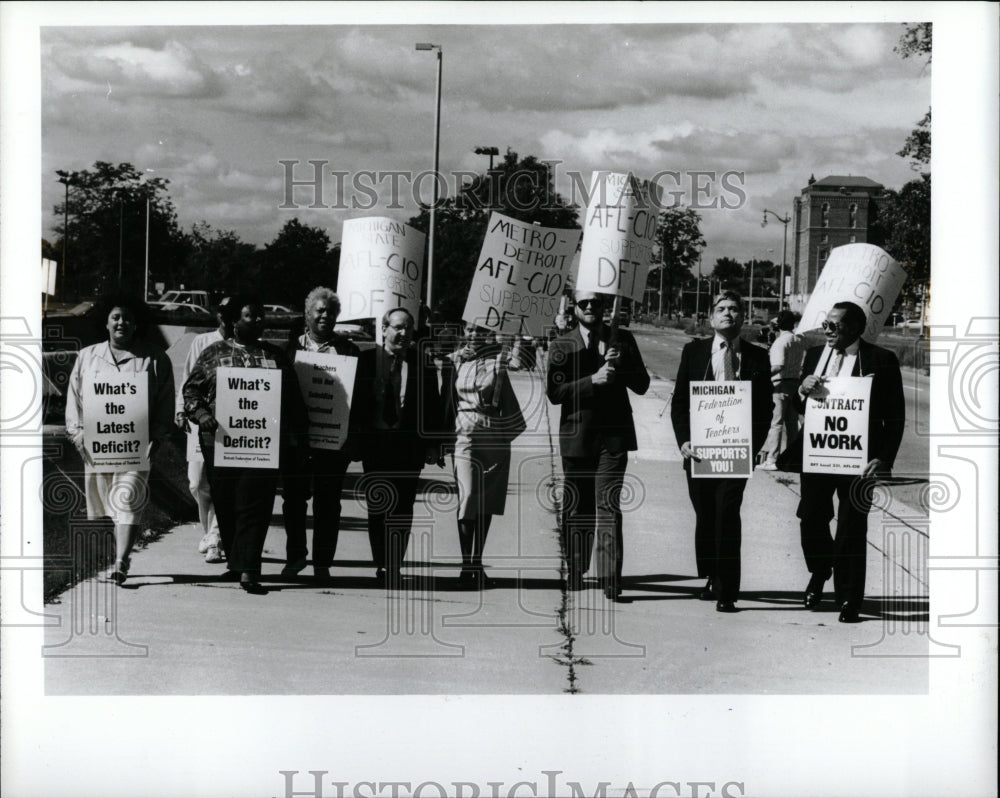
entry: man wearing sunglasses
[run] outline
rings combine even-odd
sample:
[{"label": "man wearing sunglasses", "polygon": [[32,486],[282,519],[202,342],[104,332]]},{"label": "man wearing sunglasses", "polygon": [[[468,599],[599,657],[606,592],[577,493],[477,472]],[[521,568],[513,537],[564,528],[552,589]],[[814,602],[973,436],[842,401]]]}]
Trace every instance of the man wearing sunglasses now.
[{"label": "man wearing sunglasses", "polygon": [[606,297],[592,292],[577,291],[574,313],[579,325],[552,341],[547,379],[547,396],[553,404],[561,405],[560,448],[565,483],[561,533],[570,590],[582,589],[596,535],[597,567],[600,586],[608,600],[617,601],[620,595],[623,556],[622,519],[620,500],[629,451],[637,450],[637,441],[627,389],[643,396],[651,381],[633,335],[626,330],[613,330],[602,321]]},{"label": "man wearing sunglasses", "polygon": [[[899,362],[893,352],[864,341],[861,337],[866,325],[866,315],[861,307],[851,302],[839,302],[833,305],[822,325],[827,344],[808,349],[803,360],[802,379],[797,396],[801,411],[805,409],[805,399],[820,388],[825,381],[836,376],[868,377],[872,379],[869,408],[869,460],[860,476],[801,473],[801,495],[797,516],[800,520],[801,543],[807,567],[811,575],[804,597],[805,608],[814,609],[821,603],[824,583],[833,575],[835,600],[840,611],[839,622],[857,623],[864,594],[866,565],[867,519],[877,478],[889,475],[901,442],[905,419],[905,406]],[[831,537],[830,522],[834,517],[833,495],[838,497],[836,535]],[[801,438],[788,451],[796,451],[801,463]]]}]

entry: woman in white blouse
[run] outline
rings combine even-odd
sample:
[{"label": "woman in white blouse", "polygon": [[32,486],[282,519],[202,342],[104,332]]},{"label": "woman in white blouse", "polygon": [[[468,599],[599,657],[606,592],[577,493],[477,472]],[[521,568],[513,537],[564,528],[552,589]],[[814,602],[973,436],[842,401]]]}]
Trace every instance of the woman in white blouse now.
[{"label": "woman in white blouse", "polygon": [[[66,432],[84,461],[84,487],[88,519],[110,517],[115,525],[116,556],[114,565],[107,576],[119,586],[126,581],[130,564],[130,556],[149,494],[149,469],[112,472],[95,465],[85,435],[84,381],[96,376],[117,374],[144,375],[148,385],[149,439],[146,463],[150,462],[159,443],[170,435],[173,419],[174,383],[171,363],[164,351],[141,337],[147,310],[143,301],[130,297],[112,297],[101,301],[95,311],[107,332],[108,340],[82,349],[79,353],[69,379],[66,409]],[[130,419],[122,416],[121,422],[128,426]]]}]

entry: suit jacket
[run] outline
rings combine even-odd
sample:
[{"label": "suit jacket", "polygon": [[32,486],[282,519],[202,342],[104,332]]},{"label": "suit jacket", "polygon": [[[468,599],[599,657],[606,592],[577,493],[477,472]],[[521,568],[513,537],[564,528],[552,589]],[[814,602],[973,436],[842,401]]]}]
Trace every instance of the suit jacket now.
[{"label": "suit jacket", "polygon": [[[554,339],[550,347],[547,380],[547,395],[550,402],[561,406],[560,429],[560,450],[563,457],[592,457],[598,454],[602,445],[609,451],[616,454],[638,449],[627,388],[642,396],[649,388],[650,378],[633,336],[626,330],[618,330],[618,348],[621,352],[614,381],[605,385],[593,385],[592,376],[605,363],[603,355],[597,355],[586,348],[580,330],[576,328]],[[610,328],[603,324],[600,329],[603,341],[610,337]]]},{"label": "suit jacket", "polygon": [[[851,376],[864,376],[873,378],[869,410],[869,459],[880,459],[891,469],[897,455],[905,426],[905,405],[900,368],[896,355],[889,350],[869,343],[861,339],[857,358]],[[801,471],[803,441],[801,432],[778,460],[779,467],[786,470]],[[803,360],[800,381],[813,373],[826,346],[820,345],[808,349]],[[797,391],[794,399],[801,412],[805,412],[805,401]]]},{"label": "suit jacket", "polygon": [[[422,361],[415,349],[410,349],[403,355],[408,368],[403,404],[399,418],[399,428],[394,435],[400,446],[409,449],[415,460],[423,457],[424,445],[438,441],[441,435],[441,404],[436,369]],[[375,425],[376,397],[378,378],[376,366],[377,349],[369,349],[359,354],[351,411],[351,434],[357,438],[357,452],[363,457],[374,446],[378,446],[382,437]]]},{"label": "suit jacket", "polygon": [[[765,350],[745,340],[740,341],[740,365],[737,379],[751,381],[751,396],[752,456],[756,455],[766,440],[771,421],[773,404],[769,357]],[[690,418],[690,382],[695,381],[712,380],[711,359],[714,336],[710,338],[693,340],[683,348],[671,405],[671,420],[678,445],[691,441]]]}]

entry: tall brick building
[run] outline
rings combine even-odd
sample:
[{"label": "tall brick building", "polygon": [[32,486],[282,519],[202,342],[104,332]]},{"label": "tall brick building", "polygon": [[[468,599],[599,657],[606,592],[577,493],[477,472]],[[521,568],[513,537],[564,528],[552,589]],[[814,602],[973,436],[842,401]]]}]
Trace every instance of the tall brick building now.
[{"label": "tall brick building", "polygon": [[812,175],[800,196],[794,199],[794,245],[791,263],[791,284],[788,294],[789,305],[795,311],[803,308],[832,249],[848,243],[871,243],[882,246],[885,238],[879,219],[888,201],[884,186],[866,177],[831,175],[817,181]]}]

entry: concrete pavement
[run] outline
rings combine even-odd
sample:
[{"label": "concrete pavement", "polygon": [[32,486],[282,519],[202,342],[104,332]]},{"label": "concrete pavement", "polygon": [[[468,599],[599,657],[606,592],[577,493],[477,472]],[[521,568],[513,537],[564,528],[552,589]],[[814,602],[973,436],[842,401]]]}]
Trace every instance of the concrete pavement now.
[{"label": "concrete pavement", "polygon": [[655,380],[647,396],[632,398],[641,449],[631,457],[623,503],[625,514],[624,601],[608,604],[596,587],[576,593],[563,591],[553,502],[559,475],[558,449],[549,448],[559,408],[547,407],[539,375],[514,374],[515,387],[529,420],[529,431],[516,442],[506,514],[494,520],[484,558],[497,587],[481,594],[455,590],[459,559],[451,469],[425,468],[407,560],[407,588],[390,594],[375,585],[362,503],[353,493],[360,465],[353,465],[344,496],[344,516],[331,587],[317,586],[309,568],[296,580],[281,579],[285,543],[278,496],[265,548],[263,581],[272,591],[258,598],[218,578],[224,567],[204,563],[196,548],[201,532],[195,523],[179,526],[134,555],[131,576],[121,589],[95,578],[67,590],[46,611],[55,617],[46,630],[45,689],[50,695],[177,694],[391,694],[716,693],[741,694],[921,693],[927,690],[926,518],[892,504],[891,489],[880,495],[885,511],[873,511],[869,524],[868,581],[862,624],[840,625],[831,599],[816,613],[802,609],[801,598],[808,577],[798,543],[797,476],[756,471],[747,489],[743,507],[743,590],[736,615],[716,613],[714,603],[698,601],[693,540],[694,518],[669,420],[670,380]]}]

